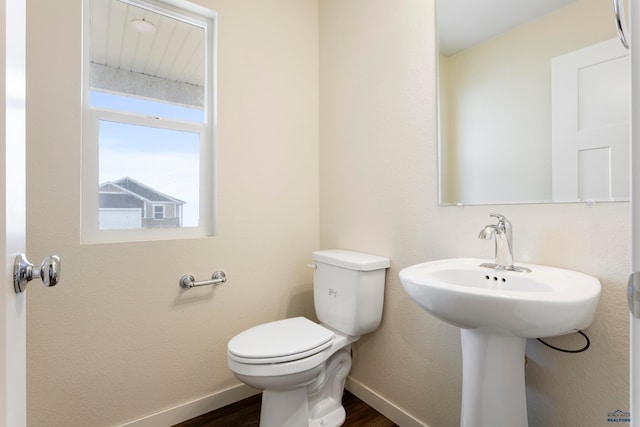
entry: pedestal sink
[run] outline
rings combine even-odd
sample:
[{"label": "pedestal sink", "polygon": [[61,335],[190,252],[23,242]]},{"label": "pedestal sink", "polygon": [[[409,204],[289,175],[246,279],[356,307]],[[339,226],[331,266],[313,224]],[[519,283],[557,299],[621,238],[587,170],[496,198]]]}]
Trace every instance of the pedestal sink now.
[{"label": "pedestal sink", "polygon": [[527,338],[545,337],[568,334],[587,327],[592,323],[599,299],[601,286],[597,278],[578,272],[539,265],[519,264],[532,272],[519,272],[486,268],[479,265],[492,261],[480,259],[461,258],[435,261],[419,264],[403,269],[399,275],[405,290],[416,303],[430,314],[461,329],[463,368],[463,381],[461,427],[527,427],[527,419],[524,374],[524,353]]}]

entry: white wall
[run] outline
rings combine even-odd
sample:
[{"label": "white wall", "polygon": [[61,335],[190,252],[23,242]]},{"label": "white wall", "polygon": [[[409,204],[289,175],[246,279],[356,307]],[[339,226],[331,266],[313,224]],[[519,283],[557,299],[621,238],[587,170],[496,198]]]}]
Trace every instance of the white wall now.
[{"label": "white wall", "polygon": [[[369,388],[431,427],[459,426],[461,379],[460,339],[458,330],[428,315],[409,299],[397,277],[400,269],[413,264],[436,259],[467,256],[493,257],[493,243],[476,238],[482,226],[493,222],[488,213],[501,212],[513,222],[516,260],[570,268],[597,276],[604,286],[595,324],[587,330],[593,345],[586,353],[571,355],[555,352],[534,341],[528,342],[526,374],[530,427],[567,426],[605,426],[608,412],[628,409],[628,320],[625,284],[629,269],[629,204],[623,203],[597,205],[591,208],[578,204],[453,207],[438,207],[438,197],[435,86],[434,17],[432,0],[322,0],[320,12],[320,90],[321,139],[320,144],[321,245],[325,248],[342,247],[390,256],[383,323],[378,331],[363,338],[356,346],[352,380]],[[569,337],[553,339],[556,346],[581,346],[580,340]]]},{"label": "white wall", "polygon": [[[218,170],[218,236],[204,239],[93,245],[80,244],[81,26],[81,0],[29,0],[28,9],[28,254],[35,262],[51,252],[62,256],[64,278],[56,288],[44,289],[33,283],[28,291],[28,421],[30,426],[111,426],[239,385],[226,366],[226,343],[233,335],[255,324],[297,314],[312,314],[310,252],[318,248],[318,5],[316,0],[200,0],[201,4],[219,12]],[[228,282],[222,286],[180,291],[178,279],[189,272],[202,281],[218,269],[226,271]]]}]

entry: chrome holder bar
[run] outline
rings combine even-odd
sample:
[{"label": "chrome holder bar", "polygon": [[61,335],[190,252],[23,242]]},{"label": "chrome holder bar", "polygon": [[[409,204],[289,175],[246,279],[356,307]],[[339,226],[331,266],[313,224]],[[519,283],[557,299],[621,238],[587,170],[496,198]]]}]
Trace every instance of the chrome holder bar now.
[{"label": "chrome holder bar", "polygon": [[226,276],[224,272],[220,271],[215,271],[212,276],[210,280],[196,282],[194,276],[190,275],[186,275],[182,276],[179,283],[182,289],[188,289],[186,290],[196,287],[211,285],[218,285],[226,282]]}]

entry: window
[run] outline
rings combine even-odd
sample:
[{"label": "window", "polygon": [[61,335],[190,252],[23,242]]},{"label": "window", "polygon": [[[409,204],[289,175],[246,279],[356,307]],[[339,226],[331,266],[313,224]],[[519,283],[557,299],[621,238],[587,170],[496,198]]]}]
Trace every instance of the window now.
[{"label": "window", "polygon": [[157,220],[161,220],[165,218],[165,206],[163,205],[154,205],[154,219]]},{"label": "window", "polygon": [[215,14],[211,11],[182,0],[85,0],[83,135],[83,183],[82,200],[83,242],[94,242],[178,238],[213,235],[214,176],[215,36]]}]

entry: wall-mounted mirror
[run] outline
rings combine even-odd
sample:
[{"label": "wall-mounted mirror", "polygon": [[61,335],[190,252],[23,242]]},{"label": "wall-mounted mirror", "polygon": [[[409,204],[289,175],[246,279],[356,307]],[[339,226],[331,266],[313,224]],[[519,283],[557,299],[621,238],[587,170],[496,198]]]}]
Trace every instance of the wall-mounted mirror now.
[{"label": "wall-mounted mirror", "polygon": [[437,0],[439,51],[438,85],[440,204],[461,204],[543,203],[575,201],[616,201],[629,199],[629,97],[628,52],[617,39],[611,2],[600,0]]}]

